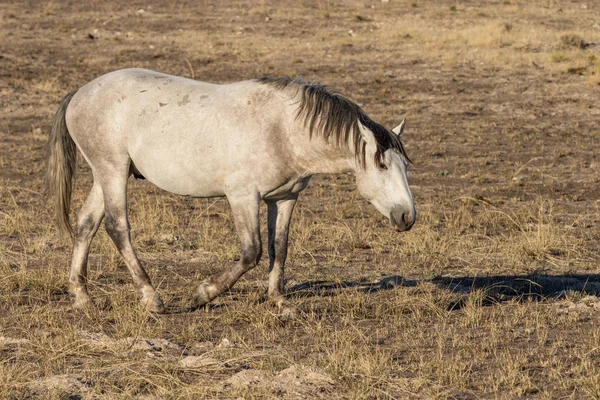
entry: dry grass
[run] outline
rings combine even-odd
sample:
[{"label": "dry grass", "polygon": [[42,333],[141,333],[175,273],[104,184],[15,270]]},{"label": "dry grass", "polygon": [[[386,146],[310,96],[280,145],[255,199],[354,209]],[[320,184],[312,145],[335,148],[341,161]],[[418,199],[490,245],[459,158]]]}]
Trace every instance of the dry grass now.
[{"label": "dry grass", "polygon": [[[56,1],[0,4],[0,94],[0,398],[252,398],[599,398],[600,300],[599,254],[600,232],[600,162],[597,153],[600,65],[598,18],[600,11],[595,3],[509,0],[482,5],[462,1],[391,2],[225,2],[148,2],[129,5],[108,1],[64,5]],[[60,96],[106,71],[131,66],[144,67],[220,83],[268,74],[297,75],[334,85],[362,105],[373,118],[390,126],[407,116],[406,146],[415,163],[409,174],[420,218],[412,231],[398,236],[355,191],[352,176],[316,177],[299,203],[293,220],[287,276],[290,301],[298,306],[299,316],[291,321],[280,317],[263,299],[266,289],[266,261],[242,279],[234,289],[205,310],[187,312],[194,285],[239,255],[232,219],[225,200],[196,200],[171,196],[140,180],[130,183],[130,215],[135,247],[171,312],[157,317],[141,310],[127,271],[103,229],[98,233],[90,257],[90,289],[98,307],[83,311],[72,310],[67,288],[67,266],[71,245],[58,238],[42,192],[43,149],[51,118]],[[91,184],[89,169],[81,162],[73,209],[80,207]]]}]

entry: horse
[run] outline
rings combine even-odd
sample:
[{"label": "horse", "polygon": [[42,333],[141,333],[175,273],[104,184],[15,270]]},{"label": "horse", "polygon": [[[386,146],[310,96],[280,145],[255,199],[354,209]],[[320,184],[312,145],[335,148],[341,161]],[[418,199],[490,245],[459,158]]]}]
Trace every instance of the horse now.
[{"label": "horse", "polygon": [[[127,187],[129,177],[142,178],[171,193],[201,198],[226,197],[230,205],[237,234],[241,243],[241,257],[223,272],[201,282],[192,298],[192,309],[202,307],[231,288],[240,277],[259,263],[262,251],[259,223],[260,201],[267,203],[269,272],[268,299],[281,308],[286,302],[284,295],[284,265],[286,261],[290,220],[300,192],[306,188],[312,175],[354,172],[359,193],[386,217],[395,231],[407,231],[414,225],[417,215],[406,172],[410,162],[401,140],[405,122],[390,130],[375,122],[356,104],[327,86],[287,77],[266,77],[226,84],[213,84],[142,69],[122,69],[99,77],[64,97],[54,117],[47,147],[46,190],[54,205],[57,227],[74,241],[68,286],[75,299],[73,306],[79,308],[93,304],[87,289],[87,261],[91,242],[104,218],[106,230],[125,262],[146,310],[164,314],[165,306],[132,247],[127,211]],[[77,149],[89,165],[93,176],[93,185],[77,216],[75,230],[71,226],[69,216]]]}]

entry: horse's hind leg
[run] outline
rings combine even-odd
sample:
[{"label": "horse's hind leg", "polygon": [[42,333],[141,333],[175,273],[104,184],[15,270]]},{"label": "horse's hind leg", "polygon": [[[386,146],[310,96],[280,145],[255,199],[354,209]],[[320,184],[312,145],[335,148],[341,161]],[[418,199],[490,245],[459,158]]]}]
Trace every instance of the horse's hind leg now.
[{"label": "horse's hind leg", "polygon": [[142,302],[149,311],[161,313],[165,311],[162,301],[152,285],[149,277],[142,267],[132,246],[130,236],[129,225],[127,215],[127,183],[128,173],[121,176],[105,181],[102,186],[104,194],[105,211],[106,215],[105,221],[105,225],[107,232],[125,261],[137,289],[141,291],[142,295]]},{"label": "horse's hind leg", "polygon": [[242,275],[257,265],[261,257],[262,251],[259,224],[259,214],[260,200],[257,192],[256,194],[241,196],[227,196],[231,206],[237,233],[241,242],[242,251],[242,255],[240,259],[233,267],[218,275],[212,277],[202,282],[196,291],[193,300],[193,308],[198,308],[210,302],[216,297],[231,288]]},{"label": "horse's hind leg", "polygon": [[298,197],[297,194],[291,196],[287,199],[275,202],[268,202],[268,249],[270,266],[268,295],[270,301],[277,305],[280,310],[283,314],[295,314],[295,307],[284,300],[284,265],[286,260],[287,254],[289,227],[292,213]]},{"label": "horse's hind leg", "polygon": [[96,233],[104,215],[104,203],[102,190],[99,184],[95,182],[83,206],[78,214],[74,241],[74,245],[69,282],[71,291],[75,296],[75,301],[74,306],[78,308],[83,307],[92,302],[87,290],[87,268],[89,249],[92,241]]}]

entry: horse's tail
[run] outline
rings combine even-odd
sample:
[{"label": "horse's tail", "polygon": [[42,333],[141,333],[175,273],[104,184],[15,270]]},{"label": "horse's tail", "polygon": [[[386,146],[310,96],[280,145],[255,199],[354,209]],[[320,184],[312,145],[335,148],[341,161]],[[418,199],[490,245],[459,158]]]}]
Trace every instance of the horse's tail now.
[{"label": "horse's tail", "polygon": [[48,141],[46,151],[46,164],[47,168],[46,177],[46,195],[54,200],[54,209],[57,225],[61,233],[66,234],[73,238],[73,230],[70,224],[69,217],[72,187],[76,165],[76,145],[72,139],[68,130],[65,119],[66,111],[71,100],[77,91],[73,91],[65,96],[62,100],[58,109],[53,119],[51,132]]}]

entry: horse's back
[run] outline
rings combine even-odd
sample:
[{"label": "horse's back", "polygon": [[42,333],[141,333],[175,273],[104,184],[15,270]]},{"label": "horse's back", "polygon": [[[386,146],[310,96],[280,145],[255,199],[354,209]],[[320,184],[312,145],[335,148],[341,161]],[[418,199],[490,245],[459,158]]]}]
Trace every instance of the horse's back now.
[{"label": "horse's back", "polygon": [[190,135],[189,139],[201,137],[204,144],[212,135],[220,140],[230,136],[239,142],[244,131],[261,128],[267,123],[273,123],[273,117],[281,114],[273,106],[281,107],[281,102],[273,99],[276,94],[269,88],[253,80],[244,81],[228,84],[213,84],[142,69],[125,69],[106,74],[92,81],[81,88],[72,99],[67,115],[68,122],[81,117],[88,121],[106,118],[119,120],[120,130],[129,135],[140,126],[145,127],[140,134],[150,134],[158,130],[171,135]]}]

